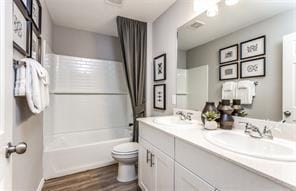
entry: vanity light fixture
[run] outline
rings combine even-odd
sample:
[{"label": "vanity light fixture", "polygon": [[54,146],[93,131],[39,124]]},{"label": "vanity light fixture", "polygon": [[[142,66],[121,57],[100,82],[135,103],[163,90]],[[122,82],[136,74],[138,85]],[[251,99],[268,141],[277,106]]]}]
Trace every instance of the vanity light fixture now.
[{"label": "vanity light fixture", "polygon": [[207,12],[207,16],[209,17],[213,17],[218,15],[218,6],[219,5],[216,4],[212,5],[212,6],[208,8]]},{"label": "vanity light fixture", "polygon": [[228,6],[232,6],[238,3],[240,1],[238,0],[225,0],[225,4]]}]

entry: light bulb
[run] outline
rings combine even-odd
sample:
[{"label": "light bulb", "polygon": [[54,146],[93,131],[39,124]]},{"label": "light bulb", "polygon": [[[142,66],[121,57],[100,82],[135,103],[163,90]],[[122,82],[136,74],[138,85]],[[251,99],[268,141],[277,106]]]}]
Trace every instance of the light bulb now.
[{"label": "light bulb", "polygon": [[207,16],[209,17],[213,17],[217,15],[218,15],[218,5],[216,4],[214,5],[209,8],[208,8],[207,12]]},{"label": "light bulb", "polygon": [[228,6],[232,6],[238,3],[240,1],[238,0],[225,0],[225,4]]}]

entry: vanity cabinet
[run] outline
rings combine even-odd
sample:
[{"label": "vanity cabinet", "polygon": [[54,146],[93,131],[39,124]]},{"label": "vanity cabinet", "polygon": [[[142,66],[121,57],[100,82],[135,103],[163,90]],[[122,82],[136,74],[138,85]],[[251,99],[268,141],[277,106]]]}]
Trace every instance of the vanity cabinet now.
[{"label": "vanity cabinet", "polygon": [[180,164],[185,168],[190,170],[193,174],[197,175],[217,189],[224,191],[231,191],[235,190],[240,191],[286,191],[290,190],[266,178],[244,168],[230,161],[224,159],[213,153],[210,153],[198,147],[180,139],[176,139],[175,146],[175,161]]},{"label": "vanity cabinet", "polygon": [[175,164],[175,191],[215,191],[216,189],[203,180],[202,179],[183,167],[180,164],[176,163]]},{"label": "vanity cabinet", "polygon": [[245,167],[224,158],[213,152],[210,152],[184,140],[150,126],[144,123],[140,123],[140,136],[139,141],[140,145],[139,154],[139,184],[143,191],[228,191],[291,191],[291,190]]},{"label": "vanity cabinet", "polygon": [[[139,184],[143,191],[174,191],[174,160],[167,154],[162,150],[154,146],[149,142],[140,136],[140,140],[139,159]],[[153,129],[146,129],[145,132],[154,133]],[[161,149],[167,150],[166,149],[171,147],[168,145]],[[158,136],[162,136],[160,131]],[[166,133],[162,140],[166,137]],[[170,148],[167,152],[171,152]],[[172,143],[172,147],[174,147],[173,142]],[[148,136],[146,134],[144,137]]]}]

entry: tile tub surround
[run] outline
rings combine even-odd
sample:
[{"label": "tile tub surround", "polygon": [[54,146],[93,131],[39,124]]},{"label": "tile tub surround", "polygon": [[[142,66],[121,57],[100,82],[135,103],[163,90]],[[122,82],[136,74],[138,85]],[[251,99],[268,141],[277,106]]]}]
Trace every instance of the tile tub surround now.
[{"label": "tile tub surround", "polygon": [[[175,138],[183,140],[205,151],[250,171],[256,174],[264,177],[272,181],[288,188],[292,190],[296,190],[296,162],[285,162],[260,159],[239,154],[229,151],[225,150],[214,145],[210,143],[204,138],[205,134],[210,131],[204,130],[202,126],[196,126],[196,128],[189,129],[183,130],[181,129],[169,128],[165,126],[154,123],[155,117],[150,117],[148,118],[144,118],[138,119],[139,122],[148,125],[161,131],[174,136]],[[259,120],[257,124],[257,120],[245,118],[241,119],[236,117],[235,122],[235,128],[231,131],[238,131],[242,132],[244,126],[239,123],[240,119],[242,121],[250,120],[255,125],[262,126],[263,122]],[[286,131],[293,129],[293,125],[282,124],[281,128],[286,128],[281,135],[283,137],[287,135]],[[296,145],[296,141],[294,139],[291,143]],[[290,141],[294,137],[287,136]],[[228,131],[226,130],[216,130],[219,131]],[[275,135],[277,138],[278,134]],[[258,123],[261,122],[261,124]]]}]

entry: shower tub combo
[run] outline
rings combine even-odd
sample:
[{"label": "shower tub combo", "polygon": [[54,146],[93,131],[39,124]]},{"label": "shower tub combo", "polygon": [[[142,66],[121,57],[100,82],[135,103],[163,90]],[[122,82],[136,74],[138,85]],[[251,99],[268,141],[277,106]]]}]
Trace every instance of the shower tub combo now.
[{"label": "shower tub combo", "polygon": [[111,155],[112,148],[119,144],[131,141],[131,129],[127,126],[132,120],[132,114],[123,71],[122,63],[111,61],[90,59],[56,55],[47,55],[45,63],[50,75],[51,80],[50,93],[50,105],[44,114],[44,153],[43,157],[44,165],[44,178],[49,179],[104,166],[116,163]]}]

